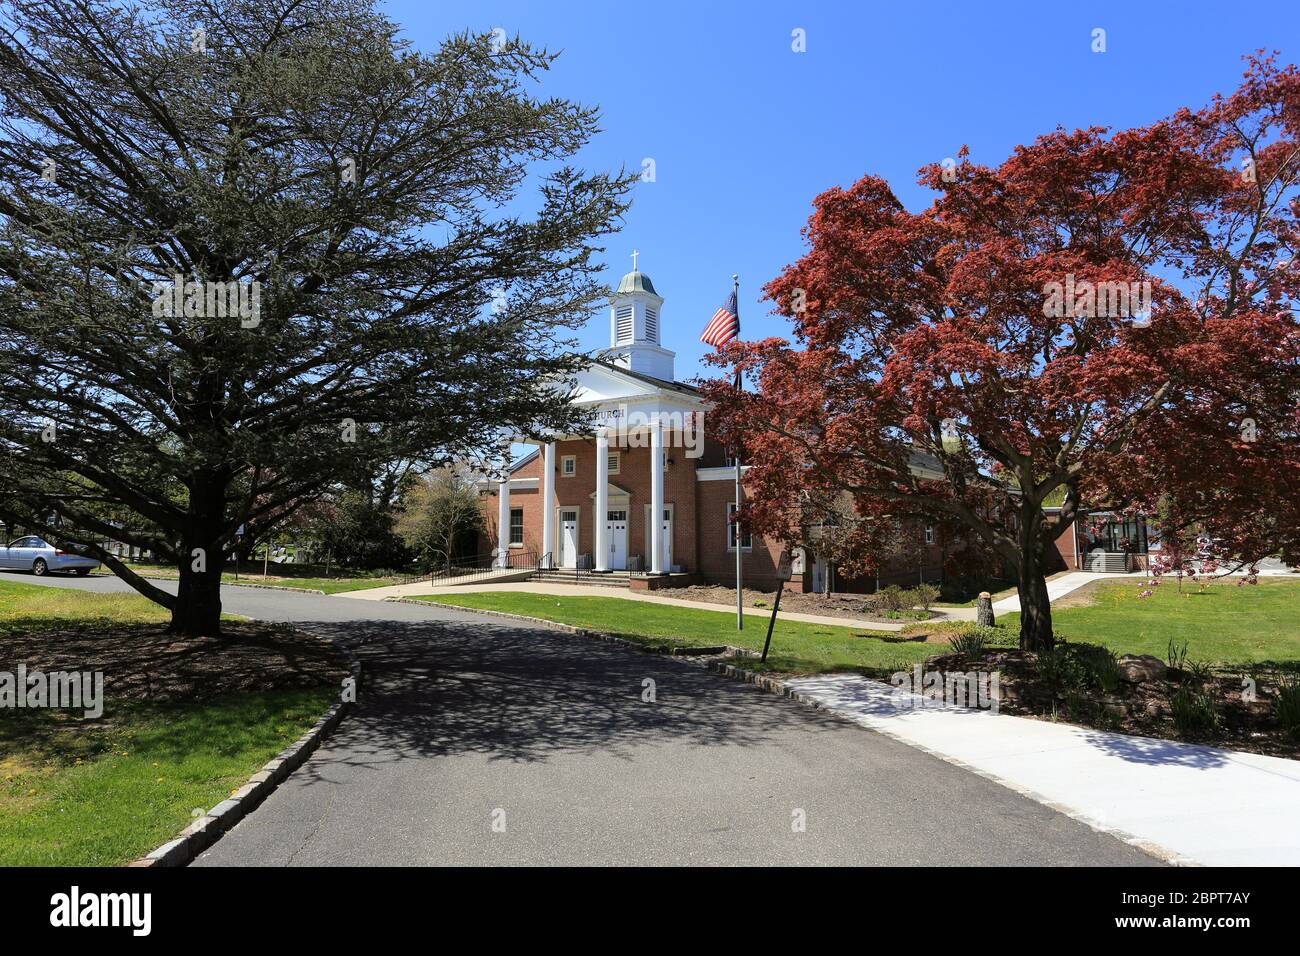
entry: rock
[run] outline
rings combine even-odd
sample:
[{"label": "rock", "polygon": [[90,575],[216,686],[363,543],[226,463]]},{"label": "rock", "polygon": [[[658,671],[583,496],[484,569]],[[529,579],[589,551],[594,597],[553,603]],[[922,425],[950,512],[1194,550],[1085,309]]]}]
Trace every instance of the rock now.
[{"label": "rock", "polygon": [[1119,698],[1113,697],[1101,697],[1098,702],[1104,712],[1110,716],[1122,719],[1128,715],[1128,708],[1125,701]]},{"label": "rock", "polygon": [[1118,665],[1121,679],[1129,683],[1139,683],[1166,679],[1168,666],[1158,658],[1151,655],[1123,655],[1118,658]]},{"label": "rock", "polygon": [[986,591],[980,593],[977,600],[976,611],[976,624],[983,626],[994,626],[994,616],[992,606],[991,594]]}]

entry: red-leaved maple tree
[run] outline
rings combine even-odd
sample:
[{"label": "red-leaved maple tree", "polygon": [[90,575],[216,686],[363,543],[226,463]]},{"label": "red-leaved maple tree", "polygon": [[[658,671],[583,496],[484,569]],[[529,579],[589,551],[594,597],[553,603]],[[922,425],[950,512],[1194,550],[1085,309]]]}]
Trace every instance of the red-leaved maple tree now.
[{"label": "red-leaved maple tree", "polygon": [[714,361],[740,370],[751,387],[738,395],[726,375],[706,384],[720,438],[743,444],[748,462],[746,519],[754,530],[792,541],[807,540],[807,525],[833,513],[840,548],[849,540],[861,571],[910,520],[940,523],[1016,570],[1021,607],[1021,647],[1036,651],[1054,643],[1045,575],[1057,538],[1087,511],[1150,508],[1162,501],[1246,562],[1270,554],[1300,557],[1300,333],[1294,308],[1300,271],[1295,261],[1300,197],[1300,72],[1262,55],[1250,58],[1242,87],[1199,110],[1184,109],[1143,129],[1054,131],[1022,147],[998,166],[977,165],[963,148],[957,161],[924,167],[919,180],[938,194],[926,210],[913,213],[874,175],[818,195],[805,233],[808,249],[764,290],[793,325],[795,341],[733,342]]}]

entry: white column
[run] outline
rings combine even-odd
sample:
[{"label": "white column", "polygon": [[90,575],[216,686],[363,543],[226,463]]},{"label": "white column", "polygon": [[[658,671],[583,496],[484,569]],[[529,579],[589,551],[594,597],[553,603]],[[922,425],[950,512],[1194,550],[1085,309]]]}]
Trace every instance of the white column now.
[{"label": "white column", "polygon": [[596,571],[605,572],[609,570],[609,547],[607,522],[608,510],[608,435],[604,427],[596,431],[596,451],[597,455],[594,545],[594,562]]},{"label": "white column", "polygon": [[543,528],[543,540],[542,549],[544,556],[549,554],[545,566],[549,568],[555,566],[555,493],[554,489],[555,477],[555,442],[547,442],[544,447],[544,464],[542,484]]},{"label": "white column", "polygon": [[498,555],[497,566],[503,568],[508,567],[510,514],[509,479],[510,447],[507,443],[504,450],[502,467],[504,478],[498,484],[499,507],[498,514]]},{"label": "white column", "polygon": [[651,574],[661,574],[667,571],[664,567],[663,516],[665,504],[664,497],[664,455],[662,427],[657,418],[651,425],[651,518],[650,527],[651,549]]}]

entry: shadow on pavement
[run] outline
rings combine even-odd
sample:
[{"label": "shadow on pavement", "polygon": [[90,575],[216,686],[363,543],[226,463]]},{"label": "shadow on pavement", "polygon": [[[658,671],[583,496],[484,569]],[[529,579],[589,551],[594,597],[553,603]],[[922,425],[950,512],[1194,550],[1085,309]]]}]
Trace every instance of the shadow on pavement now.
[{"label": "shadow on pavement", "polygon": [[[775,733],[845,725],[840,720],[789,704],[755,688],[726,680],[695,665],[559,632],[508,625],[450,622],[353,621],[339,624],[303,623],[299,627],[332,638],[351,649],[363,663],[357,709],[305,770],[339,761],[366,766],[415,757],[477,753],[501,760],[534,762],[559,752],[621,754],[635,745],[678,743],[742,746],[760,743]],[[654,702],[643,701],[647,679],[653,680]]]}]

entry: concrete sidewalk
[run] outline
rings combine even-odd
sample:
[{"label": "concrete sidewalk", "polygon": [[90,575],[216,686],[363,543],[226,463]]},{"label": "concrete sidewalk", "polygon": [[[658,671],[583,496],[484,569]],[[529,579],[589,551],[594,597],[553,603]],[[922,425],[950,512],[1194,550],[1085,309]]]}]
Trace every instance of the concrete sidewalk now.
[{"label": "concrete sidewalk", "polygon": [[828,710],[1002,784],[1085,823],[1179,863],[1223,866],[1300,865],[1300,762],[1171,741],[1112,733],[1028,718],[946,707],[899,708],[891,686],[851,674],[790,679],[786,685]]}]

